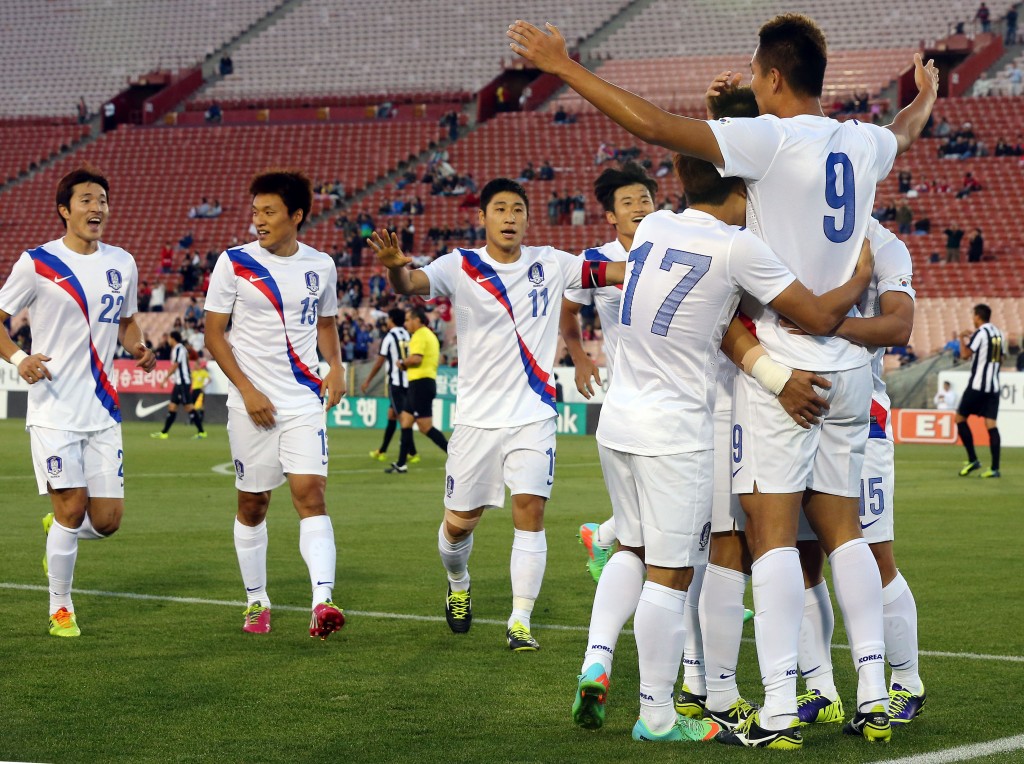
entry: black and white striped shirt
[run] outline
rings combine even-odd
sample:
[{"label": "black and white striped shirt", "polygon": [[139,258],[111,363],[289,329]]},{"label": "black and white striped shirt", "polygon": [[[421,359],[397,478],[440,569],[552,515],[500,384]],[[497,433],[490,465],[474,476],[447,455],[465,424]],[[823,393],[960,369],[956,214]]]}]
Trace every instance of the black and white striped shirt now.
[{"label": "black and white striped shirt", "polygon": [[171,377],[171,381],[173,385],[191,384],[191,377],[189,365],[189,357],[187,349],[183,343],[179,343],[173,349],[171,355],[171,360],[174,365]]},{"label": "black and white striped shirt", "polygon": [[410,335],[404,327],[394,327],[388,331],[383,340],[378,354],[386,358],[388,366],[389,383],[393,387],[408,388],[407,372],[398,365],[399,361],[408,357],[408,347],[410,340]]},{"label": "black and white striped shirt", "polygon": [[972,336],[969,343],[973,356],[969,387],[974,390],[985,393],[1000,393],[999,370],[1003,355],[1003,336],[999,329],[990,323],[984,323]]}]

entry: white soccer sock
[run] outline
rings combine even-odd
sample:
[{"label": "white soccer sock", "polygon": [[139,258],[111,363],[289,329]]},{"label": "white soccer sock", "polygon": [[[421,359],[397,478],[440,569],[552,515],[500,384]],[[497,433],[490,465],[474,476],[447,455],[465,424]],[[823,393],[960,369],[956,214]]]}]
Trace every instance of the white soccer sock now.
[{"label": "white soccer sock", "polygon": [[645,565],[634,553],[620,550],[612,556],[604,568],[595,593],[588,637],[588,645],[584,658],[581,673],[594,663],[600,663],[610,677],[613,658],[617,640],[624,625],[635,612],[642,590],[646,573]]},{"label": "white soccer sock", "polygon": [[796,697],[796,679],[800,623],[803,609],[803,580],[798,551],[795,547],[781,547],[769,551],[752,564],[752,578],[755,609],[755,629],[758,658],[765,689],[765,702],[759,715],[761,726],[766,729],[776,730],[788,727],[797,714]]},{"label": "white soccer sock", "polygon": [[96,530],[91,521],[90,515],[86,511],[82,524],[78,530],[78,541],[95,540],[107,539],[107,535],[103,534]]},{"label": "white soccer sock", "polygon": [[471,533],[460,540],[454,541],[449,540],[444,530],[445,524],[443,520],[438,533],[438,549],[443,564],[448,574],[448,580],[452,591],[467,591],[470,586],[470,577],[468,571],[468,560],[473,547],[473,534]]},{"label": "white soccer sock", "polygon": [[684,614],[686,593],[647,580],[643,587],[634,619],[634,629],[639,661],[640,717],[651,731],[657,733],[665,732],[675,724],[676,716],[673,701],[673,687],[678,676],[685,638]]},{"label": "white soccer sock", "polygon": [[743,598],[750,577],[740,572],[709,563],[704,576],[699,605],[699,615],[703,641],[707,696],[706,705],[709,710],[726,711],[739,697],[736,674],[742,634],[744,609]]},{"label": "white soccer sock", "polygon": [[594,536],[594,543],[603,548],[610,548],[615,542],[617,538],[615,527],[614,517],[611,517],[599,526]]},{"label": "white soccer sock", "polygon": [[299,529],[299,542],[300,552],[307,565],[311,582],[313,606],[332,599],[332,593],[336,572],[336,547],[331,518],[327,515],[317,515],[300,520]]},{"label": "white soccer sock", "polygon": [[808,690],[816,690],[831,701],[836,701],[838,694],[834,682],[833,667],[830,648],[835,624],[835,619],[827,584],[823,579],[818,585],[805,590],[803,617],[800,632],[799,654],[798,664]]},{"label": "white soccer sock", "polygon": [[78,548],[78,529],[67,528],[54,520],[46,539],[46,552],[48,569],[50,614],[54,613],[62,607],[74,613],[71,595],[71,591]]},{"label": "white soccer sock", "polygon": [[924,688],[918,670],[918,651],[916,602],[905,578],[899,573],[882,591],[884,636],[886,655],[892,668],[891,683],[900,685],[905,689],[916,695],[920,695]]},{"label": "white soccer sock", "polygon": [[513,599],[512,612],[508,620],[509,629],[518,620],[524,627],[529,631],[532,611],[540,591],[546,566],[547,548],[545,531],[532,532],[515,529],[511,555],[510,570]]},{"label": "white soccer sock", "polygon": [[706,695],[705,666],[702,638],[698,609],[707,565],[700,565],[693,568],[693,578],[687,591],[686,606],[684,613],[685,637],[683,659],[684,683],[689,691],[697,695]]},{"label": "white soccer sock", "polygon": [[877,704],[888,705],[888,694],[885,682],[884,645],[881,580],[877,565],[866,541],[861,537],[839,546],[829,557],[836,597],[841,609],[849,640],[854,664],[858,674],[858,688],[857,695],[858,711],[868,711]]},{"label": "white soccer sock", "polygon": [[243,524],[236,517],[234,525],[234,542],[240,569],[247,595],[247,601],[250,606],[257,601],[267,608],[272,607],[266,589],[267,584],[266,561],[268,545],[268,532],[265,520],[258,525],[250,527]]}]

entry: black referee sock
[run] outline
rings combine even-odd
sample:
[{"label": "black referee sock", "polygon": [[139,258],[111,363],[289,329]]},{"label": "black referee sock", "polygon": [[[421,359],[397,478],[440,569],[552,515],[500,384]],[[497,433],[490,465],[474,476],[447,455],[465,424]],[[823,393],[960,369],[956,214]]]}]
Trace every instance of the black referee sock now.
[{"label": "black referee sock", "polygon": [[164,434],[168,433],[172,426],[176,418],[176,411],[170,411],[167,416],[164,427],[162,431]]},{"label": "black referee sock", "polygon": [[396,464],[401,467],[406,465],[407,459],[413,446],[413,432],[411,427],[401,429],[400,438],[400,453],[399,458]]},{"label": "black referee sock", "polygon": [[973,435],[966,421],[957,423],[957,430],[961,440],[966,450],[969,463],[970,462],[978,461],[974,446]]},{"label": "black referee sock", "polygon": [[998,428],[991,428],[988,430],[990,441],[991,460],[992,460],[991,468],[994,472],[999,470],[1000,460],[1001,438]]},{"label": "black referee sock", "polygon": [[436,444],[439,448],[447,453],[448,441],[440,430],[433,426],[426,434],[429,439]]},{"label": "black referee sock", "polygon": [[393,436],[397,427],[397,421],[389,419],[387,422],[382,444],[379,449],[379,453],[385,453],[388,449]]},{"label": "black referee sock", "polygon": [[199,433],[204,433],[203,420],[203,411],[199,409],[194,409],[192,413],[193,422],[197,429]]}]

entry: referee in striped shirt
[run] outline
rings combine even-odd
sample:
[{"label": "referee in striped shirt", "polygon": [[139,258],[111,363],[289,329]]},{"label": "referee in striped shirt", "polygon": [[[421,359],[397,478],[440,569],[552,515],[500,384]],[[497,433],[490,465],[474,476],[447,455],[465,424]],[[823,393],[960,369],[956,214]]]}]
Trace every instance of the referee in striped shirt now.
[{"label": "referee in striped shirt", "polygon": [[981,468],[974,446],[973,436],[966,420],[971,415],[984,417],[989,435],[992,467],[981,474],[982,478],[1000,478],[1000,436],[997,426],[997,418],[1001,391],[999,373],[1003,355],[1003,336],[1000,330],[991,323],[991,308],[983,303],[973,308],[974,332],[966,331],[960,337],[961,356],[964,360],[973,359],[969,384],[964,392],[956,414],[957,430],[966,450],[967,459],[959,473],[961,477]]}]

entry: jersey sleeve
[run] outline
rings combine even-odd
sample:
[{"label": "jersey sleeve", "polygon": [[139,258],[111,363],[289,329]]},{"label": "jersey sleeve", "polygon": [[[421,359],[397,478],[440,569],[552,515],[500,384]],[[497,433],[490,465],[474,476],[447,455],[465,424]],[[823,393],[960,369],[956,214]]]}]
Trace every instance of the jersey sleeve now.
[{"label": "jersey sleeve", "polygon": [[395,342],[394,333],[388,332],[383,339],[379,348],[378,355],[382,357],[388,357],[391,347]]},{"label": "jersey sleeve", "polygon": [[421,269],[422,273],[427,276],[430,283],[429,300],[442,296],[452,296],[455,291],[458,275],[461,269],[461,256],[456,252],[451,252],[436,259]]},{"label": "jersey sleeve", "polygon": [[589,289],[567,288],[563,296],[572,302],[582,305],[591,305],[594,301],[594,290]]},{"label": "jersey sleeve", "polygon": [[982,348],[986,339],[984,334],[980,329],[975,331],[970,340],[969,346],[972,352],[978,353]]},{"label": "jersey sleeve", "polygon": [[883,127],[866,123],[860,123],[860,127],[864,128],[865,134],[873,145],[875,150],[875,164],[876,182],[881,182],[891,171],[898,147],[896,138],[893,132]]},{"label": "jersey sleeve", "polygon": [[32,259],[26,252],[17,260],[8,279],[0,290],[0,310],[12,316],[33,303],[36,295],[36,278],[35,269]]},{"label": "jersey sleeve", "polygon": [[796,280],[796,276],[786,267],[766,244],[748,231],[740,231],[733,241],[730,255],[729,266],[735,283],[752,296],[763,305],[768,305]]},{"label": "jersey sleeve", "polygon": [[893,236],[891,240],[882,245],[874,254],[874,266],[877,283],[877,291],[879,296],[887,292],[902,292],[908,294],[912,299],[916,299],[916,293],[912,285],[913,277],[913,268],[911,256],[905,244],[898,237]]},{"label": "jersey sleeve", "polygon": [[565,292],[571,290],[575,291],[582,289],[583,279],[583,269],[593,263],[584,258],[559,250],[554,250],[556,260],[562,272],[565,286],[564,288]]},{"label": "jersey sleeve", "polygon": [[327,276],[320,297],[319,312],[321,317],[336,317],[339,309],[337,294],[337,269],[333,265],[328,269]]},{"label": "jersey sleeve", "polygon": [[233,267],[226,252],[220,255],[211,275],[207,296],[204,307],[206,311],[231,315],[237,295],[237,286]]},{"label": "jersey sleeve", "polygon": [[737,177],[754,181],[762,179],[771,166],[783,142],[784,134],[781,122],[777,118],[760,117],[756,118],[725,118],[707,122],[716,138],[723,157],[723,166],[718,169],[723,177]]},{"label": "jersey sleeve", "polygon": [[138,269],[134,258],[131,257],[128,278],[128,283],[125,295],[125,301],[122,307],[121,318],[128,318],[134,315],[138,312]]}]

